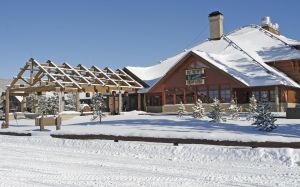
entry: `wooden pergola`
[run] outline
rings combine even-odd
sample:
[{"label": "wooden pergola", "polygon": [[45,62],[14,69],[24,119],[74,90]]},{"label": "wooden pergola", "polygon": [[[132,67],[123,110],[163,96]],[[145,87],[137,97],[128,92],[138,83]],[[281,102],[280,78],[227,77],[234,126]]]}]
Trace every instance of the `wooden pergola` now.
[{"label": "wooden pergola", "polygon": [[[20,71],[7,88],[5,94],[4,101],[5,99],[5,118],[6,126],[9,127],[9,96],[21,96],[25,97],[32,93],[38,95],[44,92],[55,92],[59,93],[60,111],[63,111],[63,104],[62,99],[65,92],[71,92],[76,93],[77,101],[77,110],[79,106],[79,92],[88,92],[109,93],[116,90],[133,91],[143,88],[141,84],[136,81],[121,69],[114,71],[108,67],[101,69],[95,66],[88,68],[81,64],[75,67],[73,67],[67,63],[65,63],[58,65],[49,60],[45,63],[40,63],[32,58],[31,58]],[[121,98],[121,94],[119,94],[119,103]]]}]

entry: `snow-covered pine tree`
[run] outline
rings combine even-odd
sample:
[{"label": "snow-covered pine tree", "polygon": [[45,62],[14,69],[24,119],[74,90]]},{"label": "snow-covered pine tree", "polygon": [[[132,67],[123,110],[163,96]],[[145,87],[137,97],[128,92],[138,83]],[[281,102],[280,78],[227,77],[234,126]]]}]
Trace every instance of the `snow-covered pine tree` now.
[{"label": "snow-covered pine tree", "polygon": [[105,117],[104,111],[102,111],[106,108],[103,96],[101,93],[95,93],[94,95],[93,93],[92,99],[93,115],[92,119],[90,120],[96,120],[98,117],[99,119],[100,124],[102,122],[102,118]]},{"label": "snow-covered pine tree", "polygon": [[76,97],[75,93],[69,93],[65,95],[65,105],[64,107],[65,111],[75,111],[76,109]]},{"label": "snow-covered pine tree", "polygon": [[203,106],[202,101],[199,99],[198,99],[195,105],[195,106],[192,107],[193,111],[193,117],[196,118],[203,118],[205,115],[205,110]]},{"label": "snow-covered pine tree", "polygon": [[254,115],[254,119],[255,119],[254,123],[251,125],[255,125],[259,130],[267,131],[268,132],[278,127],[277,123],[276,125],[275,122],[276,120],[270,111],[271,107],[266,98],[263,98],[262,101],[260,101],[257,107],[256,112]]},{"label": "snow-covered pine tree", "polygon": [[223,117],[220,101],[216,98],[214,98],[214,102],[211,104],[212,110],[210,113],[209,117],[213,119],[212,122],[218,122],[225,121],[225,117],[224,119]]},{"label": "snow-covered pine tree", "polygon": [[257,101],[254,95],[252,95],[249,100],[250,100],[248,110],[247,108],[248,114],[248,115],[246,119],[249,120],[253,120],[254,118],[255,112],[256,114],[257,105]]},{"label": "snow-covered pine tree", "polygon": [[29,94],[26,98],[26,105],[27,111],[31,112],[35,112],[33,110],[34,106],[34,102],[35,96],[34,94]]},{"label": "snow-covered pine tree", "polygon": [[233,98],[231,101],[231,103],[228,109],[228,112],[232,120],[233,119],[238,119],[239,115],[240,107],[238,107],[236,102]]},{"label": "snow-covered pine tree", "polygon": [[58,112],[59,98],[57,93],[53,93],[53,95],[45,95],[39,96],[38,101],[39,112],[43,115],[41,116],[48,115],[57,115]]},{"label": "snow-covered pine tree", "polygon": [[179,117],[181,117],[187,112],[185,107],[181,101],[180,104],[178,107],[178,111],[177,112]]}]

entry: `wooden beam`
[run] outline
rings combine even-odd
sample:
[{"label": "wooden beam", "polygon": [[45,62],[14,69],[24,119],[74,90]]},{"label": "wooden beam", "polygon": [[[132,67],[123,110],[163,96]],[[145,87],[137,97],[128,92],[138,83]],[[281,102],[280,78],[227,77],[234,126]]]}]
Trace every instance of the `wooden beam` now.
[{"label": "wooden beam", "polygon": [[65,76],[68,80],[72,82],[72,84],[76,86],[78,89],[82,89],[82,87],[75,81],[71,78],[70,78],[68,74],[67,74],[62,70],[55,64],[51,61],[50,60],[47,62],[50,66],[51,65],[57,68],[56,70],[57,70]]},{"label": "wooden beam", "polygon": [[29,66],[29,65],[28,61],[18,74],[17,77],[14,78],[10,85],[10,87],[13,87],[17,81],[21,78],[24,73]]},{"label": "wooden beam", "polygon": [[80,112],[80,92],[76,92],[76,111]]},{"label": "wooden beam", "polygon": [[32,64],[33,63],[41,69],[49,78],[50,79],[58,85],[59,87],[64,88],[64,86],[55,78],[50,74],[52,73],[50,73],[44,69],[41,65],[42,64],[40,64],[36,61],[34,59],[30,59],[32,60]]},{"label": "wooden beam", "polygon": [[62,64],[66,66],[69,68],[71,69],[69,70],[72,70],[76,75],[77,73],[77,77],[78,76],[84,80],[87,84],[91,84],[85,77],[80,74],[77,70],[67,63]]},{"label": "wooden beam", "polygon": [[39,81],[43,78],[41,77],[44,77],[44,75],[42,71],[39,71],[35,76],[33,79],[33,81],[31,85],[33,86]]}]

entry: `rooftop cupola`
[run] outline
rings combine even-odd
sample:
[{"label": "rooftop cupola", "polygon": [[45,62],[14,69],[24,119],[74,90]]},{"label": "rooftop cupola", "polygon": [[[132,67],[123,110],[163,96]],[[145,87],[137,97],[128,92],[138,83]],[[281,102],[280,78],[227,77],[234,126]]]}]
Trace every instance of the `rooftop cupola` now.
[{"label": "rooftop cupola", "polygon": [[210,40],[218,40],[222,37],[223,33],[223,15],[222,13],[218,11],[213,11],[215,12],[210,13],[208,17],[209,17],[210,27]]}]

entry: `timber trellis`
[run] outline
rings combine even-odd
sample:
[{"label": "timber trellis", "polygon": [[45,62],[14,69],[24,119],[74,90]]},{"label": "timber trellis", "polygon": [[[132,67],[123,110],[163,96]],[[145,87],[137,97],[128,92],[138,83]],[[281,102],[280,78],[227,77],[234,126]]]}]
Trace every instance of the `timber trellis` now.
[{"label": "timber trellis", "polygon": [[63,63],[62,65],[57,65],[53,62],[49,60],[45,63],[40,63],[31,57],[20,71],[7,88],[5,95],[5,116],[6,127],[9,127],[9,96],[21,96],[25,97],[32,93],[38,95],[44,92],[58,92],[60,97],[60,103],[63,94],[66,92],[74,92],[77,96],[77,102],[79,102],[79,92],[91,92],[108,93],[119,90],[130,91],[135,91],[144,87],[127,74],[121,69],[114,71],[108,67],[101,69],[96,66],[88,68],[81,64],[75,67],[73,67],[67,63]]}]

